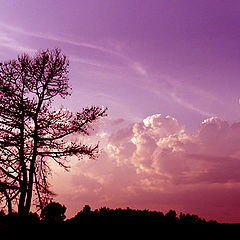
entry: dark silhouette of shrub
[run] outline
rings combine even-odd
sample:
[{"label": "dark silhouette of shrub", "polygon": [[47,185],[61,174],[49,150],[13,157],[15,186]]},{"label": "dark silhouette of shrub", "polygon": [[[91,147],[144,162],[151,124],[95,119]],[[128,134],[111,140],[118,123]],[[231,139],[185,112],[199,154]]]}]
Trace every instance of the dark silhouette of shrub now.
[{"label": "dark silhouette of shrub", "polygon": [[87,216],[88,216],[92,215],[91,208],[89,205],[85,205],[82,211],[82,215]]},{"label": "dark silhouette of shrub", "polygon": [[181,211],[179,218],[180,223],[185,224],[205,224],[206,222],[206,221],[203,217],[203,219],[197,216],[198,215],[183,214]]},{"label": "dark silhouette of shrub", "polygon": [[66,207],[57,202],[51,202],[45,207],[44,208],[41,213],[41,218],[43,222],[52,224],[53,223],[62,223],[66,217],[66,215],[65,217]]},{"label": "dark silhouette of shrub", "polygon": [[177,215],[175,211],[176,210],[171,210],[173,209],[169,210],[170,211],[166,213],[165,218],[166,223],[171,224],[175,224],[179,222],[179,218],[178,220]]}]

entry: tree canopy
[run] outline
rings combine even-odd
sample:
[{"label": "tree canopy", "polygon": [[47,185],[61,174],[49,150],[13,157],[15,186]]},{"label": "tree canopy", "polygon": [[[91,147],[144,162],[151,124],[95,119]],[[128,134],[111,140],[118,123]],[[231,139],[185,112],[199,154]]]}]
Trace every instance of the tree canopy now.
[{"label": "tree canopy", "polygon": [[54,161],[67,170],[66,158],[74,155],[80,158],[85,155],[91,158],[95,158],[98,152],[98,144],[94,146],[90,146],[78,143],[68,138],[73,134],[81,134],[85,135],[89,134],[89,128],[91,124],[101,117],[106,116],[106,108],[93,106],[85,108],[75,114],[63,108],[55,110],[52,106],[53,101],[57,96],[64,98],[71,94],[71,89],[69,83],[69,62],[66,56],[62,53],[60,49],[44,50],[38,52],[33,57],[26,54],[20,55],[17,59],[5,62],[0,65],[0,192],[1,200],[5,202],[10,214],[13,208],[13,204],[18,205],[18,213],[25,216],[29,213],[33,198],[33,191],[37,206],[43,209],[48,200],[53,194],[49,187],[48,177],[51,170],[49,164],[50,159]]}]

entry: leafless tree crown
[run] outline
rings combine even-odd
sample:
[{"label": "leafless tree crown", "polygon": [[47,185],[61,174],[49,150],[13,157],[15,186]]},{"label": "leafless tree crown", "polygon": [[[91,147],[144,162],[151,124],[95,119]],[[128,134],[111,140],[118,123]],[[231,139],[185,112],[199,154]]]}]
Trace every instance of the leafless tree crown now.
[{"label": "leafless tree crown", "polygon": [[98,151],[98,145],[94,146],[83,145],[68,139],[70,135],[76,133],[85,135],[89,133],[90,124],[99,118],[105,116],[106,109],[101,107],[94,106],[85,108],[75,114],[65,109],[53,110],[51,106],[53,99],[57,96],[64,98],[71,93],[68,76],[69,72],[69,62],[65,55],[64,56],[59,49],[52,50],[40,51],[33,58],[25,54],[20,56],[15,60],[5,62],[0,65],[0,192],[1,200],[5,202],[10,214],[14,204],[18,205],[18,214],[29,214],[34,192],[39,206],[42,208],[52,194],[49,188],[48,176],[51,171],[48,161],[53,160],[67,170],[66,157],[74,155],[80,157],[85,155],[91,158],[95,157]]}]

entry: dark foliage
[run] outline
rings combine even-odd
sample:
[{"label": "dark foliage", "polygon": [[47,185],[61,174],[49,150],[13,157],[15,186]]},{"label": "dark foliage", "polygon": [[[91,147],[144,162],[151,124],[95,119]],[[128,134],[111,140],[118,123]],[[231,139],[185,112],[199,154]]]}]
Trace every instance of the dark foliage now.
[{"label": "dark foliage", "polygon": [[44,208],[41,212],[41,218],[43,222],[52,224],[61,223],[63,222],[66,217],[65,215],[66,209],[66,208],[63,204],[63,206],[59,203],[55,202],[51,202],[45,207]]},{"label": "dark foliage", "polygon": [[41,214],[41,218],[35,213],[31,213],[26,216],[22,216],[16,213],[7,215],[2,211],[0,211],[0,233],[9,236],[9,233],[14,234],[19,237],[22,233],[24,237],[27,229],[33,234],[37,233],[39,238],[48,236],[57,237],[65,237],[69,238],[71,236],[76,237],[78,233],[81,236],[93,237],[116,238],[116,236],[122,238],[130,238],[147,237],[147,239],[151,239],[155,237],[171,239],[177,237],[179,238],[189,236],[195,238],[196,236],[205,239],[206,236],[213,236],[215,240],[217,234],[222,237],[222,234],[239,233],[240,225],[236,224],[221,224],[212,220],[208,221],[195,215],[187,214],[182,213],[178,216],[175,210],[170,210],[165,214],[159,211],[142,210],[127,208],[124,209],[120,208],[112,209],[105,207],[93,210],[87,205],[73,217],[64,221],[66,208],[62,205],[56,202],[52,202],[43,209]]},{"label": "dark foliage", "polygon": [[112,209],[106,207],[102,207],[99,209],[91,210],[91,207],[89,205],[85,205],[83,209],[79,212],[73,218],[66,220],[66,223],[73,224],[81,224],[81,222],[86,220],[86,218],[97,218],[101,217],[110,218],[115,218],[113,219],[119,218],[128,219],[126,218],[150,219],[162,224],[214,224],[218,224],[217,221],[212,221],[214,220],[207,221],[203,218],[201,218],[196,215],[186,214],[180,213],[179,218],[174,210],[170,209],[164,216],[164,213],[158,211],[142,210],[137,210],[129,208],[124,209],[120,208]]},{"label": "dark foliage", "polygon": [[129,219],[134,222],[138,222],[140,220],[143,222],[149,221],[153,221],[158,224],[169,225],[191,225],[214,224],[218,225],[218,222],[213,220],[207,221],[203,218],[198,217],[197,215],[185,214],[181,212],[178,218],[176,211],[171,209],[165,214],[159,211],[151,211],[146,209],[144,210],[132,209],[128,207],[124,209],[120,208],[113,209],[105,207],[102,207],[98,209],[92,210],[89,205],[85,205],[82,210],[73,217],[64,221],[65,217],[66,207],[57,202],[50,202],[42,211],[40,217],[35,213],[31,213],[27,216],[20,216],[16,213],[14,213],[7,215],[2,211],[0,211],[0,226],[5,224],[9,225],[14,224],[64,224],[76,225],[90,222],[110,220],[111,221],[120,220],[123,224],[127,223]]}]

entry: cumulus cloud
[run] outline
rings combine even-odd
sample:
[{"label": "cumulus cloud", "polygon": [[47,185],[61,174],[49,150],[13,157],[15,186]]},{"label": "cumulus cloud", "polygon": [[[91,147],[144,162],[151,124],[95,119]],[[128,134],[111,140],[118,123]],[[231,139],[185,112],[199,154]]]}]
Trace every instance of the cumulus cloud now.
[{"label": "cumulus cloud", "polygon": [[[105,205],[112,207],[125,207],[150,208],[162,210],[172,208],[181,211],[195,209],[195,213],[200,214],[204,217],[217,218],[225,214],[225,219],[227,219],[226,211],[236,211],[240,181],[240,123],[229,125],[226,121],[215,117],[207,119],[201,123],[196,134],[190,134],[186,132],[184,127],[173,117],[156,114],[146,118],[141,122],[121,126],[105,136],[106,146],[103,150],[103,154],[97,161],[81,162],[74,169],[70,185],[75,189],[75,201],[82,202],[83,205],[88,203],[98,207]],[[229,192],[229,199],[221,200],[216,196],[224,196],[224,192]],[[208,214],[205,208],[208,204]]]},{"label": "cumulus cloud", "polygon": [[[128,160],[124,163],[129,163],[134,165],[137,173],[143,172],[166,178],[175,183],[188,183],[204,181],[205,182],[217,182],[240,181],[240,175],[237,170],[240,168],[240,124],[233,124],[231,127],[227,122],[215,117],[203,121],[200,126],[196,135],[187,134],[183,126],[180,125],[177,120],[168,116],[164,116],[160,114],[156,114],[145,118],[142,122],[134,124],[130,130],[124,129],[117,131],[110,137],[109,146],[111,146],[111,155],[120,161],[122,152]],[[122,139],[122,135],[126,130],[129,134],[128,138]],[[113,139],[119,139],[119,142],[111,141]]]}]

